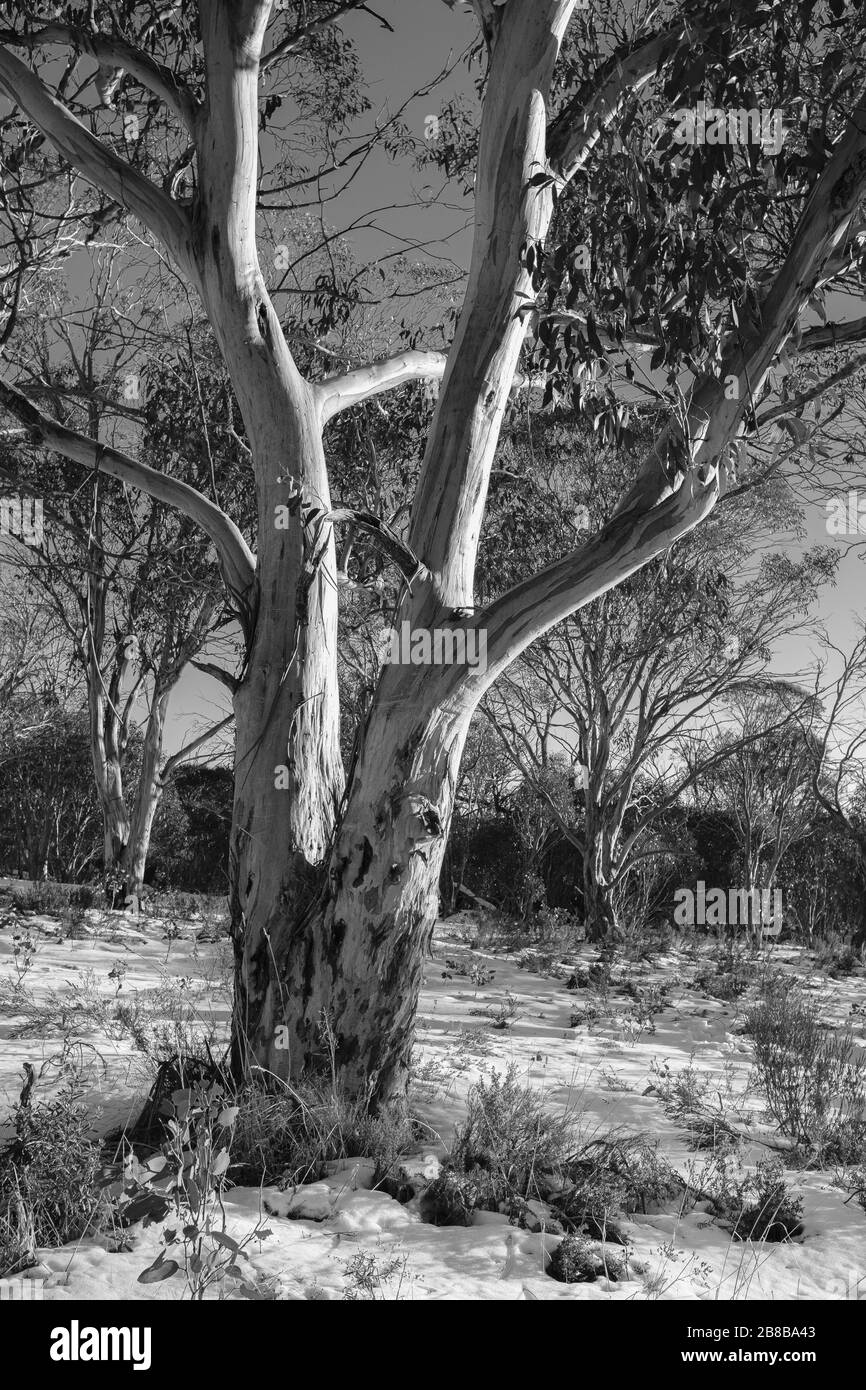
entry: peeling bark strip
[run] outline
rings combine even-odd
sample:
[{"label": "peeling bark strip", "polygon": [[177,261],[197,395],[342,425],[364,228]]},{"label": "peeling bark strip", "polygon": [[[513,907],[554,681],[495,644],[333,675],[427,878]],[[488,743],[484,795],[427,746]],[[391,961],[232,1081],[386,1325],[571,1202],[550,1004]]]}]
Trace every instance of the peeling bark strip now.
[{"label": "peeling bark strip", "polygon": [[[406,1080],[423,955],[435,914],[437,885],[462,750],[473,709],[493,679],[537,636],[657,556],[710,513],[725,485],[723,455],[742,427],[745,411],[812,292],[851,262],[851,221],[866,184],[866,102],[862,101],[804,207],[787,258],[761,306],[761,323],[725,347],[722,372],[741,387],[732,401],[714,375],[695,381],[685,420],[668,424],[644,461],[635,484],[599,535],[479,612],[473,610],[476,555],[493,459],[526,328],[527,251],[545,239],[553,209],[551,179],[562,187],[581,169],[628,93],[653,80],[690,28],[700,38],[718,17],[709,4],[611,57],[548,131],[548,103],[555,62],[577,0],[472,0],[490,54],[479,141],[473,250],[464,305],[448,355],[408,352],[313,385],[301,376],[278,323],[259,264],[255,238],[259,75],[301,46],[317,20],[263,52],[271,0],[198,0],[206,93],[201,106],[135,47],[68,28],[68,42],[127,67],[195,136],[196,194],[189,212],[93,137],[9,48],[31,49],[30,36],[0,35],[0,86],[79,173],[146,225],[201,296],[233,384],[252,456],[257,491],[258,556],[254,559],[232,520],[193,490],[48,420],[13,386],[0,387],[0,400],[39,441],[77,463],[100,468],[186,512],[209,534],[246,630],[245,667],[233,694],[237,733],[230,871],[236,987],[232,1048],[237,1073],[296,1077],[332,1045],[342,1081],[378,1100],[399,1092]],[[469,613],[464,632],[487,630],[487,668],[385,664],[361,736],[347,787],[340,755],[336,649],[338,593],[333,525],[365,525],[408,580],[394,623],[411,631],[447,628],[456,610]],[[323,447],[323,427],[337,411],[422,375],[442,379],[405,544],[369,515],[333,509]],[[285,769],[285,791],[274,787],[276,767]],[[67,30],[51,23],[52,43]]]}]

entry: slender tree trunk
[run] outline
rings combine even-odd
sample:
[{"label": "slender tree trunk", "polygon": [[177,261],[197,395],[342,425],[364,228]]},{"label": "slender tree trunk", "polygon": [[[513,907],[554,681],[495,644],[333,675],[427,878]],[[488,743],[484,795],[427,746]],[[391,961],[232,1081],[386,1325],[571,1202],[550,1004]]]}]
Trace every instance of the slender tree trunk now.
[{"label": "slender tree trunk", "polygon": [[125,896],[138,895],[142,890],[154,819],[159,806],[164,788],[160,777],[166,716],[170,689],[154,692],[142,749],[142,759],[137,788],[131,813],[128,837],[119,861],[119,868],[125,875]]},{"label": "slender tree trunk", "polygon": [[109,686],[106,691],[96,660],[91,660],[88,671],[88,698],[91,750],[97,793],[103,820],[103,868],[107,883],[111,886],[112,907],[118,905],[123,894],[116,879],[121,867],[130,832],[130,822],[124,794],[122,763],[123,737],[117,712],[121,679],[126,667],[125,657],[119,655]]}]

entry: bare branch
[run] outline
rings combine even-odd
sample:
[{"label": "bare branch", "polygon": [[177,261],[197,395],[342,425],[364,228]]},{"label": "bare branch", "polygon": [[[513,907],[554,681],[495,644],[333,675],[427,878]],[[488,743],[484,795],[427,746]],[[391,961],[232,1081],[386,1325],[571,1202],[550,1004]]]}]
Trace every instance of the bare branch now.
[{"label": "bare branch", "polygon": [[241,684],[240,679],[223,668],[209,662],[194,660],[189,664],[226,686],[234,696]]},{"label": "bare branch", "polygon": [[200,526],[215,545],[225,585],[238,604],[241,621],[248,620],[252,610],[255,575],[255,560],[237,526],[219,507],[185,482],[165,475],[121,452],[63,426],[44,414],[23,394],[7,382],[0,381],[0,403],[27,427],[30,444],[45,446],[96,472],[104,472],[145,492],[159,501],[176,508]]},{"label": "bare branch", "polygon": [[0,47],[0,88],[50,140],[61,156],[80,172],[83,177],[141,221],[162,243],[174,260],[196,279],[191,243],[191,223],[185,211],[141,173],[104,146],[48,89],[34,72],[6,48]]},{"label": "bare branch", "polygon": [[207,729],[200,735],[184,746],[166,760],[160,772],[160,784],[165,784],[180,764],[188,762],[191,757],[195,753],[234,720],[233,712]]},{"label": "bare branch", "polygon": [[102,66],[125,70],[139,83],[159,97],[193,135],[198,104],[184,84],[179,81],[170,69],[160,64],[149,55],[119,36],[105,36],[77,26],[59,23],[49,23],[38,29],[19,33],[13,30],[0,30],[0,44],[23,47],[31,51],[41,46],[66,45],[91,56]]},{"label": "bare branch", "polygon": [[329,27],[345,14],[354,11],[363,11],[373,16],[387,30],[393,33],[393,26],[380,15],[375,13],[361,0],[342,0],[330,14],[309,22],[285,37],[261,58],[260,71],[264,72],[282,58],[300,49],[307,39]]}]

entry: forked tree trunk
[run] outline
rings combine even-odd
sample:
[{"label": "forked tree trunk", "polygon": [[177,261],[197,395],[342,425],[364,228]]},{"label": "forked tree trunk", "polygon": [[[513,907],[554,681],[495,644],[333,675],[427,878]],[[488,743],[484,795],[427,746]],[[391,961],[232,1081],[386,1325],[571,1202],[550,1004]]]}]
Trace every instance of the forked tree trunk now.
[{"label": "forked tree trunk", "polygon": [[[203,293],[244,414],[259,484],[258,611],[248,668],[235,700],[237,739],[230,898],[237,970],[232,1052],[234,1069],[296,1077],[323,1054],[322,1028],[334,1038],[337,1066],[346,1085],[382,1101],[405,1084],[423,955],[436,914],[438,882],[463,744],[476,698],[447,697],[440,671],[396,664],[383,671],[344,802],[336,679],[337,591],[331,527],[320,542],[314,526],[274,529],[277,506],[331,508],[316,392],[300,377],[287,349],[259,270],[253,234],[257,138],[257,76],[235,60],[239,43],[256,41],[235,28],[223,6],[209,6],[204,36],[210,62],[208,128],[199,152],[204,198],[197,240]],[[525,249],[546,235],[553,204],[550,188],[536,185],[544,167],[545,99],[572,0],[545,0],[537,17],[525,11],[500,39],[503,69],[520,76],[510,83],[492,81],[481,129],[482,152],[476,190],[476,231],[469,285],[428,442],[409,543],[426,567],[396,619],[427,630],[448,625],[451,610],[473,604],[474,562],[490,467],[525,331],[518,309],[532,291]],[[275,768],[285,765],[284,789],[274,789]],[[247,190],[247,206],[238,204],[237,187]]]},{"label": "forked tree trunk", "polygon": [[383,672],[374,707],[365,729],[329,862],[313,868],[296,853],[286,855],[287,816],[258,821],[257,837],[236,839],[236,855],[256,892],[245,900],[254,910],[238,943],[232,1057],[236,1073],[261,1072],[288,1079],[327,1061],[331,1045],[343,1084],[380,1102],[405,1088],[423,959],[437,912],[439,879],[459,765],[470,717],[470,709],[432,708],[423,700],[424,669],[388,665]]}]

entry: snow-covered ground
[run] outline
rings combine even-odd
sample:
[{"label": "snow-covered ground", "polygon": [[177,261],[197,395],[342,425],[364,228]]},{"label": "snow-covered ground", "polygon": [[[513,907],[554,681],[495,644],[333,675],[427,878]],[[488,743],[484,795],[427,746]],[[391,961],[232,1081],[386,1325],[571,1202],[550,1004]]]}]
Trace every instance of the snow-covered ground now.
[{"label": "snow-covered ground", "polygon": [[[658,1077],[692,1066],[712,1077],[710,1092],[734,1128],[746,1136],[741,1158],[747,1166],[779,1144],[754,1081],[751,1043],[740,1027],[751,993],[730,1003],[709,997],[693,983],[713,944],[690,939],[651,962],[617,966],[607,1002],[594,1019],[591,990],[567,988],[569,972],[597,958],[586,946],[571,955],[559,977],[520,965],[517,954],[466,947],[472,924],[464,918],[441,925],[427,969],[420,1010],[414,1108],[429,1127],[430,1138],[406,1159],[411,1169],[434,1176],[474,1080],[512,1065],[525,1083],[543,1092],[546,1105],[569,1110],[584,1137],[613,1132],[650,1138],[684,1179],[699,1190],[707,1154],[690,1150],[684,1130],[667,1114]],[[866,1212],[824,1171],[786,1170],[786,1179],[803,1201],[803,1234],[784,1244],[737,1242],[711,1215],[705,1201],[631,1217],[620,1225],[630,1245],[627,1279],[565,1285],[545,1275],[544,1265],[560,1237],[518,1228],[503,1215],[479,1212],[470,1227],[437,1227],[422,1221],[417,1197],[406,1206],[369,1186],[370,1162],[337,1164],[326,1180],[292,1191],[235,1187],[225,1196],[226,1231],[238,1241],[264,1223],[270,1235],[247,1246],[250,1268],[281,1298],[343,1298],[365,1263],[383,1278],[374,1296],[387,1299],[843,1299],[866,1295]],[[100,1001],[133,1000],[137,991],[158,991],[224,1035],[229,1014],[227,944],[197,941],[203,923],[187,923],[171,942],[159,918],[107,920],[88,911],[84,938],[58,941],[58,923],[48,917],[25,919],[35,949],[24,982],[33,1001],[50,1006],[27,1019],[0,1012],[0,1116],[5,1122],[21,1088],[23,1064],[29,1062],[39,1075],[34,1100],[52,1095],[70,1065],[75,1067],[99,1128],[107,1131],[138,1110],[154,1075],[139,1045],[98,1024]],[[145,1286],[136,1280],[160,1249],[159,1225],[132,1227],[119,1254],[105,1236],[45,1253],[28,1276],[45,1278],[45,1297],[58,1300],[188,1298],[181,1278]],[[830,1025],[851,1027],[861,1048],[866,1040],[866,981],[863,970],[834,981],[814,970],[808,952],[786,945],[772,949],[772,966],[797,972]],[[648,1027],[634,1021],[634,1001],[616,983],[622,976],[642,991],[653,985],[668,985],[667,1004]],[[10,925],[0,931],[0,981],[13,979],[21,964]],[[496,972],[492,981],[477,984],[464,972],[472,963]],[[492,1026],[501,1005],[508,1026]],[[589,1018],[572,1028],[572,1014],[588,1012]]]}]

